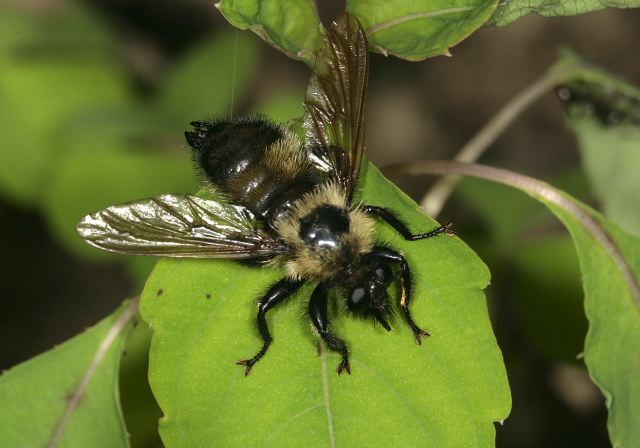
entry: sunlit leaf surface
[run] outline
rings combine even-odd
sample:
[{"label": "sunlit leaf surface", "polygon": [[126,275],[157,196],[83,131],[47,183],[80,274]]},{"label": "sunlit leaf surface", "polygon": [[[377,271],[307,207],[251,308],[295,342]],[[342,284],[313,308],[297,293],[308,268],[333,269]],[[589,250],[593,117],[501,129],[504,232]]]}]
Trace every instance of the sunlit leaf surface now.
[{"label": "sunlit leaf surface", "polygon": [[[349,342],[352,352],[352,375],[334,373],[340,355],[316,351],[316,339],[304,314],[311,287],[304,288],[291,301],[268,315],[275,341],[267,355],[254,368],[248,378],[235,361],[253,355],[261,344],[254,327],[257,297],[283,274],[278,270],[240,265],[229,261],[183,260],[162,260],[146,284],[140,311],[153,330],[150,364],[150,384],[165,416],[160,423],[160,432],[165,446],[374,446],[493,447],[495,422],[505,419],[510,410],[510,396],[502,359],[490,326],[482,288],[488,284],[489,274],[485,266],[459,238],[442,237],[407,243],[385,225],[379,225],[379,239],[402,250],[415,272],[416,294],[413,309],[415,319],[433,334],[421,347],[414,344],[410,329],[399,318],[390,333],[367,322],[350,320],[337,310],[343,302],[337,300],[330,315],[337,332]],[[433,228],[436,224],[424,217],[417,206],[382,178],[378,171],[369,165],[363,174],[366,201],[395,209],[416,232]]]},{"label": "sunlit leaf surface", "polygon": [[[37,447],[54,446],[77,447],[129,447],[128,437],[122,418],[118,394],[118,373],[122,351],[131,315],[135,313],[135,307],[129,302],[94,327],[49,351],[11,369],[0,376],[0,431],[3,447]],[[73,405],[75,396],[84,380],[88,380],[84,394]],[[93,374],[87,377],[90,368],[94,368]],[[97,361],[99,353],[104,355]]]},{"label": "sunlit leaf surface", "polygon": [[388,54],[412,61],[422,60],[429,57],[448,53],[450,48],[464,39],[481,26],[492,14],[496,6],[497,0],[457,0],[453,1],[443,0],[396,1],[380,0],[348,0],[347,10],[358,17],[364,27],[371,49],[384,54]]}]

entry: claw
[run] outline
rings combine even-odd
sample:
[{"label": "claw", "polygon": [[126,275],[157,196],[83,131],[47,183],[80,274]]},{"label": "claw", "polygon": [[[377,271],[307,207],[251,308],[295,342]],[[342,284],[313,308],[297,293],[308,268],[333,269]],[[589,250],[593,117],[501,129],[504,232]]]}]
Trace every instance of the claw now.
[{"label": "claw", "polygon": [[350,365],[348,359],[343,359],[341,363],[338,366],[336,370],[336,371],[339,376],[342,372],[344,369],[349,375],[351,374]]},{"label": "claw", "polygon": [[245,376],[248,376],[253,366],[257,360],[253,359],[248,359],[244,360],[236,361],[236,365],[245,366]]},{"label": "claw", "polygon": [[446,222],[443,227],[444,229],[444,234],[448,236],[455,236],[457,235],[455,231],[454,229],[453,231],[453,222],[451,221]]},{"label": "claw", "polygon": [[414,334],[414,339],[417,345],[421,345],[421,337],[424,336],[425,338],[430,336],[431,335],[427,332],[417,327],[413,328]]}]

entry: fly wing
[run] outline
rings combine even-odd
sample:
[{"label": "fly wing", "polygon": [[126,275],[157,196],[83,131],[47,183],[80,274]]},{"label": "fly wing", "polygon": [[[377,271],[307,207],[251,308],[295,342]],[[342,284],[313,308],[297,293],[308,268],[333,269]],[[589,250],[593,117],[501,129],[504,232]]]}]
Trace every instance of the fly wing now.
[{"label": "fly wing", "polygon": [[159,196],[110,207],[86,216],[77,226],[78,234],[88,243],[106,251],[129,254],[172,257],[211,258],[231,258],[238,259],[270,256],[286,251],[285,246],[258,228],[255,216],[246,208],[221,201],[203,199],[195,196],[180,194],[165,194]]},{"label": "fly wing", "polygon": [[346,13],[337,18],[327,33],[324,45],[318,55],[314,72],[309,84],[305,101],[305,112],[303,120],[303,126],[305,130],[305,143],[311,159],[316,167],[335,176],[344,187],[350,199],[356,182],[364,149],[364,129],[365,99],[368,80],[368,61],[367,40],[363,29],[356,17]]}]

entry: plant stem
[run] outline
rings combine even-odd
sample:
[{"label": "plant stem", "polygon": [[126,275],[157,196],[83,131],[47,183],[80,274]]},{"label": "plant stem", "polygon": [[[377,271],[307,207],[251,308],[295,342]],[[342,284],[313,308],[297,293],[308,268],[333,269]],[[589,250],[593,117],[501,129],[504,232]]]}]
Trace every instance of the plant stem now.
[{"label": "plant stem", "polygon": [[522,191],[533,197],[553,204],[573,216],[582,226],[604,249],[609,255],[621,273],[638,309],[640,313],[640,286],[632,268],[626,260],[612,237],[597,219],[592,216],[587,210],[547,183],[521,174],[506,170],[477,164],[463,163],[455,161],[419,161],[410,163],[391,165],[382,170],[384,174],[389,176],[408,175],[458,175],[475,177],[493,181],[513,187]]},{"label": "plant stem", "polygon": [[[453,159],[460,162],[475,162],[504,131],[523,111],[547,92],[556,84],[562,81],[562,75],[552,67],[508,102],[465,144]],[[427,214],[435,218],[440,212],[459,180],[459,176],[447,176],[438,180],[425,195],[421,201],[421,205]]]}]

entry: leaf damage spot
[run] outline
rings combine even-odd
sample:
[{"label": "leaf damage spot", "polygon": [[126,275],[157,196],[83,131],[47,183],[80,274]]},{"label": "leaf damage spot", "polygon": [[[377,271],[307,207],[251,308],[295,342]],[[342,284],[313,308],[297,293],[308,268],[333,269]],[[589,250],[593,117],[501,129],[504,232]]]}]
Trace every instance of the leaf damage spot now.
[{"label": "leaf damage spot", "polygon": [[211,299],[211,294],[209,293],[207,293],[205,297],[206,297],[207,300]]}]

